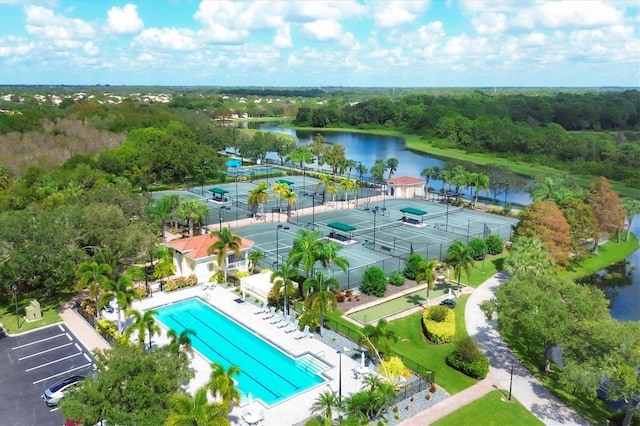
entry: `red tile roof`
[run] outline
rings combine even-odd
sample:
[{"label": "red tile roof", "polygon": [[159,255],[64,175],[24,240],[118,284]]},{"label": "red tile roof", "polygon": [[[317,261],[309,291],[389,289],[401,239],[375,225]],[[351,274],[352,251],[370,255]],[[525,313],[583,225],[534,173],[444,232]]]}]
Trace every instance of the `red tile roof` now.
[{"label": "red tile roof", "polygon": [[420,184],[424,183],[424,180],[408,176],[402,176],[398,177],[395,177],[387,181],[388,184],[399,185],[413,185]]},{"label": "red tile roof", "polygon": [[[205,258],[210,256],[207,253],[209,247],[219,240],[208,233],[205,235],[199,235],[191,237],[173,240],[166,243],[166,245],[182,253],[191,258],[196,259]],[[254,245],[253,241],[241,237],[240,251],[244,251],[250,248]]]}]

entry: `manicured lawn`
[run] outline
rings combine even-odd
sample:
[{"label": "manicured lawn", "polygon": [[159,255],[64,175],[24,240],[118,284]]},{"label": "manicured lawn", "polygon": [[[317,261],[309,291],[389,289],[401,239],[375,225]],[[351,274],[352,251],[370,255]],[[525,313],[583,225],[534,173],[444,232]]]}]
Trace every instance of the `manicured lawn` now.
[{"label": "manicured lawn", "polygon": [[[67,292],[69,293],[62,293],[52,298],[24,295],[18,295],[18,311],[20,319],[20,328],[18,329],[17,325],[14,300],[13,296],[4,306],[0,306],[0,321],[6,330],[11,334],[20,333],[36,329],[45,326],[57,323],[62,321],[61,317],[57,314],[57,308],[71,298],[75,293]],[[26,322],[24,318],[25,316],[25,309],[30,303],[32,299],[38,300],[41,306],[42,314],[42,319],[34,322]]]},{"label": "manicured lawn", "polygon": [[541,425],[545,424],[531,414],[527,409],[515,400],[508,401],[501,391],[496,390],[489,393],[481,398],[476,400],[441,419],[433,423],[434,426],[448,426],[471,425],[495,426],[514,425],[524,426],[531,425]]},{"label": "manicured lawn", "polygon": [[[453,343],[437,345],[428,342],[422,331],[422,311],[403,318],[395,320],[389,323],[389,329],[395,332],[399,339],[392,347],[395,351],[409,359],[414,360],[435,373],[435,381],[449,393],[454,394],[463,390],[476,383],[477,381],[453,369],[446,365],[445,358],[455,348]],[[456,314],[456,332],[455,339],[460,339],[468,336],[464,318],[464,310],[469,296],[457,299],[457,305],[454,310]]]}]

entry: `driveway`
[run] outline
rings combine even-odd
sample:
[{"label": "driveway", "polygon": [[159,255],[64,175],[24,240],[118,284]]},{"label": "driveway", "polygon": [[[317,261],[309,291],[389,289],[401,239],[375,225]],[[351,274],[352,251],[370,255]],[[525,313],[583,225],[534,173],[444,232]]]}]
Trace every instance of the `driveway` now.
[{"label": "driveway", "polygon": [[47,407],[41,397],[42,391],[57,381],[73,375],[86,375],[94,369],[94,360],[91,354],[62,323],[20,335],[0,338],[0,347],[0,424],[8,426],[49,425],[62,425],[65,420],[57,407]]}]

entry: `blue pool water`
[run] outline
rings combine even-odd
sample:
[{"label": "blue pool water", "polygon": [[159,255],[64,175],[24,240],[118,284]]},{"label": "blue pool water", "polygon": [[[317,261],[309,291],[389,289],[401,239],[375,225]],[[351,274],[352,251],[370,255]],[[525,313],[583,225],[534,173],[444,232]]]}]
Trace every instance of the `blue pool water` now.
[{"label": "blue pool water", "polygon": [[186,329],[193,329],[197,334],[191,337],[193,347],[210,361],[220,363],[225,369],[232,365],[238,366],[241,372],[236,378],[241,392],[246,396],[251,393],[254,398],[258,398],[268,405],[276,404],[296,394],[311,388],[323,382],[324,378],[309,370],[309,359],[295,360],[274,346],[223,314],[198,299],[194,298],[157,309],[157,319],[166,326],[179,334]]}]

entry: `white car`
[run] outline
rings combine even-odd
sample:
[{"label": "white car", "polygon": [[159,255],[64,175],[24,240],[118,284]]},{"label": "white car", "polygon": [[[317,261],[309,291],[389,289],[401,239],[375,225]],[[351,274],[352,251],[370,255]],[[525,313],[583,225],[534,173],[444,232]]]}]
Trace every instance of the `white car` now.
[{"label": "white car", "polygon": [[59,381],[54,384],[45,390],[41,396],[45,402],[49,407],[58,405],[59,401],[64,397],[65,393],[76,386],[84,380],[86,377],[77,375]]}]

